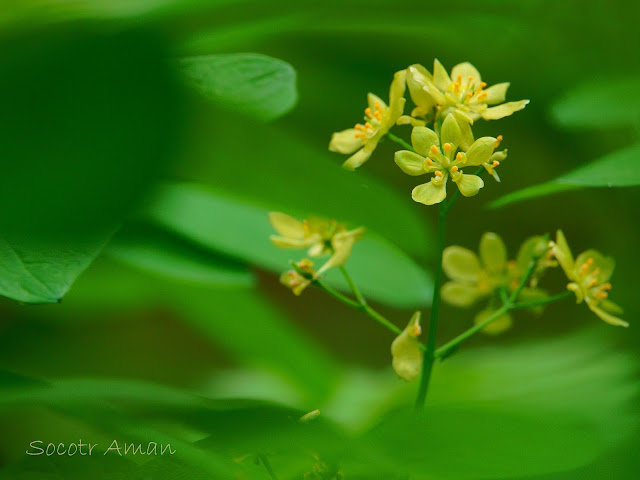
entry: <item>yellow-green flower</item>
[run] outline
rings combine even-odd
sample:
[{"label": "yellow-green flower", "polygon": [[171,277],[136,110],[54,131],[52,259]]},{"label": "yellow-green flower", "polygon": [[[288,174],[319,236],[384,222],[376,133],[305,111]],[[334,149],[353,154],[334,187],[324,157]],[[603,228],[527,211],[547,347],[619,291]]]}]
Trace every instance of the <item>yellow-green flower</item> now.
[{"label": "yellow-green flower", "polygon": [[574,260],[566,239],[562,231],[558,230],[556,236],[556,240],[553,244],[553,252],[570,282],[566,287],[576,295],[577,304],[584,301],[587,305],[599,318],[612,325],[628,327],[628,323],[616,316],[622,314],[622,309],[608,299],[608,292],[612,289],[609,281],[615,266],[615,261],[609,257],[605,257],[599,252],[595,250],[588,250],[582,253]]},{"label": "yellow-green flower", "polygon": [[368,93],[368,106],[365,110],[364,124],[357,123],[354,128],[347,129],[333,134],[329,146],[330,151],[346,154],[353,154],[344,162],[343,167],[350,170],[354,170],[368,160],[382,138],[396,122],[403,113],[405,101],[404,95],[405,89],[405,70],[396,73],[392,82],[389,95],[389,105],[372,93]]},{"label": "yellow-green flower", "polygon": [[422,314],[417,310],[411,318],[407,326],[398,337],[395,338],[391,345],[392,363],[394,369],[397,375],[407,381],[414,381],[419,375],[421,370],[423,355],[419,342],[417,338],[421,333],[420,319]]},{"label": "yellow-green flower", "polygon": [[309,257],[318,257],[324,255],[332,255],[327,261],[314,275],[316,277],[328,269],[343,265],[347,260],[351,252],[354,243],[362,237],[365,231],[363,227],[348,231],[345,226],[337,221],[318,218],[312,218],[302,221],[280,212],[271,212],[268,217],[272,225],[279,235],[272,235],[270,238],[273,244],[281,248],[308,249]]},{"label": "yellow-green flower", "polygon": [[[450,246],[443,251],[443,269],[451,281],[444,284],[441,290],[441,297],[449,304],[460,307],[468,307],[485,298],[492,298],[502,288],[508,295],[517,289],[527,269],[532,258],[536,258],[543,252],[539,251],[541,241],[546,245],[542,237],[532,237],[524,242],[515,261],[508,262],[507,251],[503,241],[497,234],[488,232],[481,237],[479,248],[479,256],[470,250],[459,246]],[[513,319],[506,313],[487,326],[483,331],[489,334],[498,334],[510,327]],[[540,300],[548,296],[546,292],[532,286],[525,286],[520,292],[518,299],[524,301]],[[497,309],[488,306],[475,317],[475,324],[480,323]],[[540,307],[534,307],[533,312],[540,311]]]},{"label": "yellow-green flower", "polygon": [[473,135],[470,126],[476,119],[494,120],[509,116],[522,109],[528,104],[530,100],[524,100],[504,103],[509,83],[500,83],[487,88],[478,71],[473,65],[467,62],[461,63],[453,67],[450,76],[437,58],[434,62],[433,75],[420,65],[414,65],[408,68],[407,81],[412,99],[417,106],[411,115],[422,116],[427,116],[432,109],[436,107],[436,117],[443,117],[452,112],[460,126],[463,137],[461,145],[464,150],[473,143]]},{"label": "yellow-green flower", "polygon": [[413,127],[411,139],[415,153],[407,150],[395,152],[395,163],[406,173],[413,176],[417,176],[429,173],[435,174],[428,183],[419,185],[413,189],[412,194],[414,201],[428,205],[440,203],[446,198],[446,184],[449,177],[456,183],[462,195],[469,197],[476,195],[485,184],[479,176],[472,174],[464,174],[461,169],[468,166],[487,166],[491,162],[491,168],[497,167],[499,162],[490,160],[494,155],[494,151],[500,142],[500,138],[488,137],[482,137],[475,141],[466,152],[457,151],[461,140],[461,132],[458,124],[452,114],[448,114],[443,123],[440,134],[442,145],[437,134],[432,130],[426,127]]}]

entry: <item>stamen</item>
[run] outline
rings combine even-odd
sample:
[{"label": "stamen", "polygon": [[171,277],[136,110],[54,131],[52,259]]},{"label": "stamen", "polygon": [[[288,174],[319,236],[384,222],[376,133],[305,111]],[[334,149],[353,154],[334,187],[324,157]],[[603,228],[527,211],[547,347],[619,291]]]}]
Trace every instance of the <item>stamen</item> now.
[{"label": "stamen", "polygon": [[591,257],[589,257],[586,262],[590,267],[594,262],[594,259]]},{"label": "stamen", "polygon": [[495,168],[499,166],[500,164],[500,162],[496,160],[494,160],[492,164],[492,167]]},{"label": "stamen", "polygon": [[482,82],[481,81],[480,86],[481,89],[487,86],[487,83],[486,82]]},{"label": "stamen", "polygon": [[473,76],[469,75],[467,79],[468,79],[468,83],[471,83],[472,79],[473,81]]},{"label": "stamen", "polygon": [[415,337],[419,336],[422,332],[422,330],[419,324],[415,324],[413,330],[413,336]]},{"label": "stamen", "polygon": [[462,74],[458,74],[457,77],[457,81],[460,82],[461,82],[462,78]]},{"label": "stamen", "polygon": [[610,283],[605,283],[607,284],[603,284],[602,287],[605,290],[611,290],[612,286]]},{"label": "stamen", "polygon": [[458,170],[458,166],[453,166],[450,171],[452,172],[450,173],[456,173]]},{"label": "stamen", "polygon": [[360,132],[357,132],[353,135],[357,138],[365,138],[366,136],[365,134]]},{"label": "stamen", "polygon": [[372,111],[370,107],[367,107],[365,110],[365,114],[369,117],[371,117],[371,115]]},{"label": "stamen", "polygon": [[378,102],[377,100],[374,105],[375,109],[378,110],[379,110],[380,104],[379,100]]},{"label": "stamen", "polygon": [[435,173],[435,177],[436,176],[440,178],[444,176],[443,175],[441,171],[436,171]]},{"label": "stamen", "polygon": [[377,109],[374,115],[377,120],[381,120],[382,119],[382,115],[380,111],[378,110]]},{"label": "stamen", "polygon": [[482,99],[488,96],[488,93],[485,91],[483,91],[479,94],[478,99]]},{"label": "stamen", "polygon": [[456,160],[461,161],[463,160],[463,156],[462,152],[458,152],[456,155]]},{"label": "stamen", "polygon": [[494,148],[497,148],[499,146],[503,139],[503,137],[502,135],[498,135],[497,139],[496,137],[496,142],[494,144]]},{"label": "stamen", "polygon": [[433,144],[430,148],[430,152],[433,154],[437,154],[439,153],[439,149],[434,145]]},{"label": "stamen", "polygon": [[596,279],[592,279],[588,284],[587,287],[590,288],[591,288],[597,285],[597,281]]},{"label": "stamen", "polygon": [[452,145],[449,143],[445,143],[443,146],[444,150],[449,151],[452,149]]},{"label": "stamen", "polygon": [[473,95],[473,93],[472,92],[468,92],[467,95],[466,95],[468,99],[472,97]]},{"label": "stamen", "polygon": [[431,160],[432,159],[427,158],[426,159],[426,163],[431,166],[435,163]]},{"label": "stamen", "polygon": [[602,299],[606,299],[608,297],[608,293],[603,291],[604,292],[600,292],[599,297]]},{"label": "stamen", "polygon": [[354,128],[358,130],[362,130],[363,132],[365,129],[365,127],[364,126],[360,124],[356,124]]},{"label": "stamen", "polygon": [[372,127],[371,123],[367,122],[366,121],[365,126],[368,129],[372,129]]}]

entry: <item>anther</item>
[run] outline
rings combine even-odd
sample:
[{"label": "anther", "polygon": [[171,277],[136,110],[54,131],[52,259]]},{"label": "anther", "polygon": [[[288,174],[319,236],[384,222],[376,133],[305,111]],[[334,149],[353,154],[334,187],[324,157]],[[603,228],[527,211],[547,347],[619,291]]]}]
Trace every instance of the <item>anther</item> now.
[{"label": "anther", "polygon": [[468,80],[469,84],[473,79],[473,76],[469,75],[471,76],[468,76]]},{"label": "anther", "polygon": [[471,98],[473,95],[473,93],[472,92],[468,92],[467,94],[467,98]]},{"label": "anther", "polygon": [[492,164],[492,167],[495,168],[499,166],[500,164],[500,162],[496,160],[494,160]]},{"label": "anther", "polygon": [[586,262],[590,267],[594,262],[594,259],[591,257],[589,257]]},{"label": "anther", "polygon": [[462,78],[462,74],[458,74],[457,77],[457,81],[460,82],[461,82]]},{"label": "anther", "polygon": [[481,82],[480,84],[480,88],[483,88],[487,86],[487,83],[485,82]]},{"label": "anther", "polygon": [[354,134],[356,138],[365,138],[366,136],[366,135],[360,132],[357,132]]},{"label": "anther", "polygon": [[380,120],[382,119],[382,115],[380,111],[378,110],[377,110],[374,115],[376,118],[376,119]]},{"label": "anther", "polygon": [[365,125],[366,128],[368,129],[372,129],[372,126],[370,122],[366,122]]},{"label": "anther", "polygon": [[435,154],[439,153],[439,152],[438,148],[434,145],[433,144],[430,148],[430,152],[433,154]]},{"label": "anther", "polygon": [[369,117],[371,117],[371,115],[372,111],[370,107],[367,107],[365,110],[365,114]]},{"label": "anther", "polygon": [[463,156],[462,152],[458,152],[456,155],[456,160],[461,161],[463,160]]},{"label": "anther", "polygon": [[503,141],[503,137],[502,135],[498,135],[497,140],[498,142],[502,142]]},{"label": "anther", "polygon": [[591,288],[597,285],[597,281],[596,279],[592,279],[588,284],[587,287],[590,288]]},{"label": "anther", "polygon": [[440,178],[444,176],[443,175],[441,171],[436,171],[435,173],[435,177],[436,176]]},{"label": "anther", "polygon": [[458,166],[453,166],[450,171],[452,172],[450,173],[456,173],[458,170]]},{"label": "anther", "polygon": [[452,145],[449,143],[445,143],[443,146],[444,150],[449,151],[452,149]]},{"label": "anther", "polygon": [[378,110],[380,106],[380,102],[378,101],[376,101],[374,105],[375,109]]},{"label": "anther", "polygon": [[431,166],[435,163],[431,160],[432,159],[427,158],[426,159],[426,163]]},{"label": "anther", "polygon": [[413,330],[413,336],[415,337],[419,336],[422,332],[422,330],[419,324],[415,324]]}]

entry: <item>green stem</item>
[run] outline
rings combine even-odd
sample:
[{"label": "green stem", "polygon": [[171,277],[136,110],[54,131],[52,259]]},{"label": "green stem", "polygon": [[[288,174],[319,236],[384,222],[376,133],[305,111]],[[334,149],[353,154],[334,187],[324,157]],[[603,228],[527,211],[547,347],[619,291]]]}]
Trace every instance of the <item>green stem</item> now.
[{"label": "green stem", "polygon": [[446,235],[446,228],[447,212],[451,207],[451,203],[456,200],[453,198],[447,203],[441,204],[439,208],[438,221],[438,238],[437,247],[435,279],[427,340],[425,352],[423,358],[422,369],[420,383],[415,405],[416,410],[421,410],[424,406],[430,382],[433,366],[435,361],[436,343],[436,338],[438,323],[441,298],[440,292],[442,284],[442,255],[445,247]]},{"label": "green stem", "polygon": [[535,269],[537,262],[538,258],[533,258],[529,264],[526,271],[519,284],[517,288],[514,290],[509,298],[509,303],[513,304],[516,302],[522,290],[531,277]]},{"label": "green stem", "polygon": [[509,311],[512,307],[507,304],[503,304],[501,308],[497,310],[483,321],[475,325],[436,350],[435,355],[436,358],[441,358],[445,356],[453,349],[461,343],[476,333],[483,329],[488,325]]},{"label": "green stem", "polygon": [[574,295],[574,293],[570,291],[568,291],[549,297],[543,299],[520,302],[513,304],[511,308],[514,309],[527,308],[539,306],[544,305],[555,302]]},{"label": "green stem", "polygon": [[387,132],[387,136],[393,141],[404,147],[406,149],[410,151],[415,153],[415,151],[413,147],[407,142],[406,141],[390,132]]},{"label": "green stem", "polygon": [[358,302],[357,308],[365,312],[372,318],[389,330],[398,335],[403,332],[402,330],[371,307],[370,307],[344,266],[341,266],[340,269],[347,282]]},{"label": "green stem", "polygon": [[278,478],[275,473],[270,464],[266,456],[261,454],[262,455],[258,455],[258,457],[263,465],[267,471],[272,480],[278,480]]},{"label": "green stem", "polygon": [[347,297],[331,287],[330,287],[317,278],[314,282],[317,286],[331,296],[345,304],[349,306],[357,309],[362,310],[361,305],[357,302]]}]

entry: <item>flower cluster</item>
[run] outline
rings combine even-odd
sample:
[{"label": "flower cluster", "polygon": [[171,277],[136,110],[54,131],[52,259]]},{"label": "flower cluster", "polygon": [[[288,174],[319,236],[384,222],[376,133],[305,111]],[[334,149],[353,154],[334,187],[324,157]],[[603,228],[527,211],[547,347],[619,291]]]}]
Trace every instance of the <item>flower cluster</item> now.
[{"label": "flower cluster", "polygon": [[314,262],[309,259],[305,258],[294,264],[295,269],[283,273],[280,281],[297,295],[300,295],[305,288],[329,269],[343,265],[347,260],[355,242],[364,236],[365,229],[361,227],[353,230],[347,230],[344,225],[334,220],[328,220],[320,218],[311,218],[302,221],[280,212],[271,212],[268,219],[278,234],[270,237],[273,244],[280,248],[297,249],[308,249],[307,254],[312,257],[330,256],[317,272],[314,268]]},{"label": "flower cluster", "polygon": [[[414,201],[428,205],[440,203],[446,198],[446,185],[449,178],[457,185],[461,194],[468,197],[476,195],[485,184],[478,174],[483,168],[473,174],[465,174],[462,169],[466,167],[483,167],[496,181],[500,181],[496,168],[506,159],[507,150],[495,151],[502,140],[502,136],[474,139],[472,125],[477,119],[494,120],[508,116],[528,105],[528,100],[504,103],[509,83],[501,83],[487,88],[476,68],[467,62],[456,65],[449,75],[439,61],[435,60],[432,74],[422,65],[413,65],[395,74],[390,90],[388,107],[381,99],[370,93],[363,124],[356,124],[354,128],[335,133],[332,137],[329,150],[351,155],[343,167],[353,170],[368,160],[380,141],[394,125],[413,125],[411,137],[412,149],[395,152],[395,163],[406,173],[413,176],[428,174],[434,174],[429,182],[417,186],[411,191]],[[403,115],[406,88],[415,106],[409,115]],[[426,128],[426,124],[433,124],[433,129]]]},{"label": "flower cluster", "polygon": [[[469,307],[484,299],[488,299],[487,305],[475,318],[475,323],[479,324],[498,310],[498,305],[504,302],[505,298],[516,305],[543,302],[548,296],[546,291],[538,288],[539,281],[545,270],[560,265],[570,283],[566,287],[575,294],[578,303],[584,302],[600,318],[610,324],[625,327],[629,324],[616,316],[622,313],[622,309],[607,298],[611,288],[610,279],[614,266],[614,261],[594,250],[586,250],[574,260],[563,233],[559,230],[554,241],[548,241],[545,236],[535,236],[528,239],[522,244],[515,260],[508,261],[506,248],[500,237],[494,233],[485,233],[481,238],[478,255],[468,249],[457,246],[447,247],[443,253],[443,269],[451,280],[443,285],[441,292],[442,299],[453,306]],[[513,322],[510,315],[506,312],[485,327],[483,331],[489,334],[498,334],[509,328]],[[541,312],[542,304],[532,307],[533,312]],[[515,293],[518,298],[511,298]]]},{"label": "flower cluster", "polygon": [[[518,299],[524,301],[538,300],[547,297],[546,291],[537,288],[538,280],[546,268],[555,265],[550,259],[551,251],[546,240],[540,236],[531,237],[522,244],[515,260],[508,261],[507,251],[502,239],[496,233],[486,233],[480,238],[479,255],[465,248],[458,246],[447,247],[443,253],[443,269],[451,280],[443,285],[441,292],[442,299],[452,305],[460,307],[469,307],[481,300],[488,300],[486,307],[475,316],[475,324],[480,323],[495,312],[500,301],[500,294],[510,296],[519,288],[532,261],[536,262],[534,271],[520,290]],[[512,321],[510,314],[506,313],[488,325],[483,331],[488,334],[498,334],[510,328]]]}]

